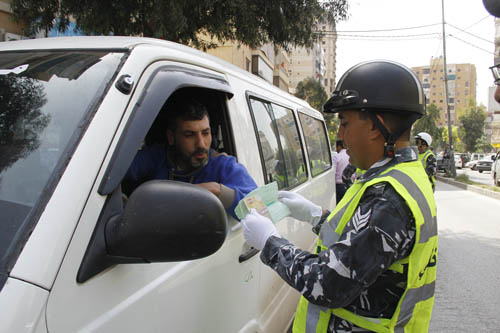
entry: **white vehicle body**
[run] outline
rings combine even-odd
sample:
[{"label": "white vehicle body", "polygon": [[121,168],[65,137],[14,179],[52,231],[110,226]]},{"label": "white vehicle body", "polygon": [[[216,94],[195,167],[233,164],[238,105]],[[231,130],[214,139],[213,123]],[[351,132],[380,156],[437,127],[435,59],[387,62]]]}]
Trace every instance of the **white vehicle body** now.
[{"label": "white vehicle body", "polygon": [[[298,192],[325,208],[333,209],[335,201],[334,167],[326,164],[324,172],[313,175],[311,164],[311,152],[307,145],[303,118],[319,122],[326,133],[323,117],[305,102],[285,93],[261,79],[207,54],[173,43],[151,39],[112,37],[78,37],[74,38],[58,38],[0,43],[0,56],[7,52],[29,52],[73,50],[82,51],[112,51],[126,54],[112,79],[88,117],[73,148],[54,148],[69,151],[51,188],[44,190],[43,201],[35,204],[36,214],[30,214],[33,232],[21,244],[9,270],[0,281],[0,331],[5,332],[160,332],[278,332],[286,330],[292,320],[299,294],[283,282],[279,276],[261,262],[258,254],[240,261],[239,257],[249,251],[238,221],[228,217],[225,240],[215,253],[199,259],[168,262],[114,264],[77,281],[84,259],[92,249],[94,237],[98,237],[100,221],[121,180],[113,180],[115,164],[121,161],[121,149],[136,150],[137,141],[132,148],[127,138],[140,121],[141,107],[154,98],[166,98],[154,91],[156,79],[165,73],[165,78],[176,77],[178,81],[173,89],[183,87],[182,78],[218,83],[234,95],[226,99],[227,118],[231,151],[246,168],[259,187],[268,183],[262,149],[250,104],[252,97],[293,111],[302,150],[308,166],[307,179],[296,185],[289,184],[287,189]],[[287,217],[276,224],[279,233],[293,243],[307,250],[313,249],[316,240],[309,225]],[[130,93],[121,92],[116,85],[127,74],[133,83]],[[140,135],[144,136],[150,125],[146,124]],[[188,209],[192,203],[187,202],[179,210]],[[73,105],[68,102],[67,109],[71,113]],[[324,139],[328,149],[328,140],[326,135]],[[186,244],[187,249],[196,245]],[[326,153],[331,162],[329,149]]]}]

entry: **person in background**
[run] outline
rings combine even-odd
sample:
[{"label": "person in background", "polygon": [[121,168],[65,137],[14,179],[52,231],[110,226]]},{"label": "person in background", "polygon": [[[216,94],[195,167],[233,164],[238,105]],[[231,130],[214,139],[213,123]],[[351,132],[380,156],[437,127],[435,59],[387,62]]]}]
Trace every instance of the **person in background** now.
[{"label": "person in background", "polygon": [[421,162],[428,176],[432,186],[434,192],[435,190],[435,177],[437,170],[437,161],[435,155],[430,148],[430,146],[432,143],[432,137],[428,133],[424,132],[420,132],[414,137],[417,148],[419,153],[418,158]]},{"label": "person in background", "polygon": [[125,181],[132,189],[149,180],[158,179],[166,179],[191,183],[206,189],[218,197],[222,203],[227,213],[237,219],[233,209],[243,197],[257,187],[256,184],[243,165],[237,162],[235,158],[224,153],[219,153],[211,148],[212,138],[208,112],[205,106],[191,97],[187,98],[182,94],[174,94],[167,102],[164,108],[168,118],[165,133],[169,145],[159,144],[142,147],[136,155],[125,177]]},{"label": "person in background", "polygon": [[342,76],[331,98],[324,106],[324,112],[338,113],[341,121],[338,137],[343,140],[353,165],[364,171],[346,193],[344,197],[331,213],[294,192],[279,191],[278,199],[290,209],[292,217],[312,225],[312,231],[319,235],[315,252],[307,252],[281,237],[272,221],[253,210],[241,221],[244,236],[249,244],[262,251],[260,255],[262,262],[277,272],[281,278],[302,294],[294,319],[293,332],[427,332],[432,314],[437,267],[437,237],[436,206],[431,185],[415,151],[410,146],[410,134],[412,123],[425,114],[425,96],[421,84],[409,68],[391,61],[378,60],[364,62],[354,66]]},{"label": "person in background", "polygon": [[336,195],[336,203],[338,204],[343,197],[346,191],[346,187],[343,181],[342,177],[344,170],[349,163],[349,156],[348,156],[342,140],[336,140],[336,150],[337,154],[333,158],[333,162],[335,166]]}]

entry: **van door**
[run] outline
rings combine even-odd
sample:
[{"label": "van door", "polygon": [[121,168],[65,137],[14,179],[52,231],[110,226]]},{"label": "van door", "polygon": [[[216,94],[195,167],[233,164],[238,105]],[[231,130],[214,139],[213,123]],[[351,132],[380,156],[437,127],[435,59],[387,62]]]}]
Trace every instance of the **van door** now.
[{"label": "van door", "polygon": [[[58,332],[90,331],[95,332],[222,332],[253,331],[256,316],[259,263],[256,259],[239,262],[240,255],[248,250],[240,228],[231,228],[224,244],[215,254],[199,260],[168,263],[136,264],[118,264],[107,268],[93,276],[86,275],[78,282],[77,277],[98,220],[105,215],[110,198],[120,190],[120,183],[140,144],[153,124],[156,116],[171,93],[180,87],[194,87],[208,89],[218,96],[231,96],[231,90],[223,75],[190,65],[167,62],[156,62],[145,70],[132,93],[129,105],[90,194],[55,282],[51,291],[47,307],[47,325],[49,331]],[[119,110],[101,109],[97,112],[122,112]],[[133,63],[135,59],[133,52],[128,61]],[[123,67],[122,74],[126,74],[127,65]],[[238,224],[233,219],[229,226]]]}]

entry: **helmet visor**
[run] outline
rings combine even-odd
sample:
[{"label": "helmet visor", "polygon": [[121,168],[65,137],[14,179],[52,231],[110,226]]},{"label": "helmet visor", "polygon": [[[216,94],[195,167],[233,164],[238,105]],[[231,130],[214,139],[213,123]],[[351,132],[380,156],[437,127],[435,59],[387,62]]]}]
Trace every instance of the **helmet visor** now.
[{"label": "helmet visor", "polygon": [[498,64],[494,66],[489,67],[493,75],[495,84],[498,85],[500,85],[500,64]]},{"label": "helmet visor", "polygon": [[346,90],[340,91],[334,91],[331,98],[325,103],[324,108],[324,112],[336,112],[336,108],[342,108],[347,106],[356,104],[359,99],[359,94],[357,91],[344,89]]}]

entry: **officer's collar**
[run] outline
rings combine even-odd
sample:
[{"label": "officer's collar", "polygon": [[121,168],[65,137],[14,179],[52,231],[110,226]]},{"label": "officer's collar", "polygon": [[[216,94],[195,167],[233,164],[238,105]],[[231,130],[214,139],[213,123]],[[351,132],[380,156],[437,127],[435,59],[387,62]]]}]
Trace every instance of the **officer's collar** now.
[{"label": "officer's collar", "polygon": [[364,182],[372,179],[388,168],[400,163],[413,161],[417,159],[417,155],[415,151],[410,147],[406,147],[396,151],[394,158],[384,157],[380,160],[375,163],[364,173],[359,177],[359,181]]}]

